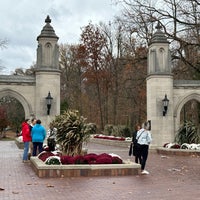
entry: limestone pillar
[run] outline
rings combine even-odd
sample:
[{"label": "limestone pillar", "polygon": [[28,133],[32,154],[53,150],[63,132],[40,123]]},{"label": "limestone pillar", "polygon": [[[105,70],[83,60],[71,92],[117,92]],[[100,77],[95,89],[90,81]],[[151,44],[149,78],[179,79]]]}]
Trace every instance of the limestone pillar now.
[{"label": "limestone pillar", "polygon": [[[161,30],[161,28],[158,24],[157,30],[154,34],[149,45],[148,60],[148,75],[146,80],[147,82],[147,120],[151,120],[151,131],[153,140],[152,142],[152,146],[163,146],[163,144],[168,142],[172,142],[174,135],[174,131],[173,108],[173,76],[171,73],[171,59],[169,49],[169,43],[164,33]],[[164,98],[166,94],[169,100],[169,104],[167,112],[165,116],[163,116],[163,103],[162,101]]]},{"label": "limestone pillar", "polygon": [[[55,116],[60,114],[60,81],[59,58],[59,48],[57,43],[58,39],[59,39],[50,23],[52,22],[48,15],[45,21],[47,23],[43,28],[40,35],[37,38],[38,43],[37,54],[37,60],[35,73],[36,79],[35,97],[36,117],[41,119],[43,125],[48,129],[49,124],[55,117]],[[47,113],[47,108],[46,99],[49,92],[53,98],[49,116]]]}]

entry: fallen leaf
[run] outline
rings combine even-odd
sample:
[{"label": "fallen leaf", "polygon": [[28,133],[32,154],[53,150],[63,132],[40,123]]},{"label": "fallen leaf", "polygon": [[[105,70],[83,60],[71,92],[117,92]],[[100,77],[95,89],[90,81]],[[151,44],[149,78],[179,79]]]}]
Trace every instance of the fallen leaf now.
[{"label": "fallen leaf", "polygon": [[47,187],[55,187],[53,185],[47,184]]},{"label": "fallen leaf", "polygon": [[19,192],[15,191],[11,192],[14,194],[19,194]]}]

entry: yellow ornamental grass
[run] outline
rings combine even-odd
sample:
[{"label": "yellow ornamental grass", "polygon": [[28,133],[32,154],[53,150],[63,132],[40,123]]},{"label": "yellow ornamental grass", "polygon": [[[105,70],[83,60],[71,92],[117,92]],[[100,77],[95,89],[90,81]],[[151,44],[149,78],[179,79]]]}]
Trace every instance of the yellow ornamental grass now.
[{"label": "yellow ornamental grass", "polygon": [[57,142],[60,146],[63,153],[64,154],[71,156],[76,155],[80,155],[82,150],[82,146],[83,142],[87,142],[90,136],[90,134],[97,132],[96,131],[95,125],[88,124],[84,121],[87,119],[82,116],[81,116],[77,110],[67,110],[69,111],[65,111],[62,115],[56,116],[55,120],[51,123],[56,129],[57,127],[56,140]]}]

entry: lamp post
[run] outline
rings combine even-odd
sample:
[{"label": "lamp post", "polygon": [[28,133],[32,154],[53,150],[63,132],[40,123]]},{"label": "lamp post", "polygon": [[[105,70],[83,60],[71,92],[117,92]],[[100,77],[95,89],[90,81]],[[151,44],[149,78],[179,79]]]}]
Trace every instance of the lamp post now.
[{"label": "lamp post", "polygon": [[49,90],[48,96],[46,97],[47,111],[47,115],[51,114],[50,113],[50,111],[53,97],[52,99],[51,95]]},{"label": "lamp post", "polygon": [[166,94],[165,93],[165,98],[162,100],[163,104],[163,116],[165,116],[167,112],[169,103],[169,99],[168,99]]}]

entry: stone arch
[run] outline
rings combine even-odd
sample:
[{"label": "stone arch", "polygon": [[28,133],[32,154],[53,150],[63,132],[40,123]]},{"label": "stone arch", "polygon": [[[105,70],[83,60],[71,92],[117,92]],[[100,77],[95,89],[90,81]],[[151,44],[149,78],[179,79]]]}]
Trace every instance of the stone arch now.
[{"label": "stone arch", "polygon": [[5,96],[10,96],[16,98],[22,105],[24,109],[25,114],[25,118],[27,118],[33,115],[33,111],[31,106],[24,97],[24,96],[17,92],[11,89],[5,88],[1,90],[0,91],[0,98],[4,97]]},{"label": "stone arch", "polygon": [[175,106],[174,113],[174,117],[175,121],[174,119],[175,125],[175,132],[177,132],[178,128],[179,130],[180,124],[180,118],[181,110],[186,103],[191,100],[195,100],[199,102],[200,104],[200,94],[196,93],[190,93],[192,94],[188,94],[179,99],[179,100]]},{"label": "stone arch", "polygon": [[[41,120],[45,128],[49,128],[49,124],[55,117],[55,116],[60,114],[60,76],[61,72],[59,69],[59,47],[57,43],[59,38],[55,33],[54,29],[50,24],[51,20],[48,15],[45,21],[46,24],[43,28],[40,34],[37,38],[38,43],[37,52],[36,65],[34,69],[34,73],[31,75],[0,75],[0,99],[4,96],[10,96],[14,98],[20,102],[24,110],[25,118],[36,117]],[[46,111],[46,103],[45,99],[49,91],[53,99],[51,110],[49,116]]]}]

